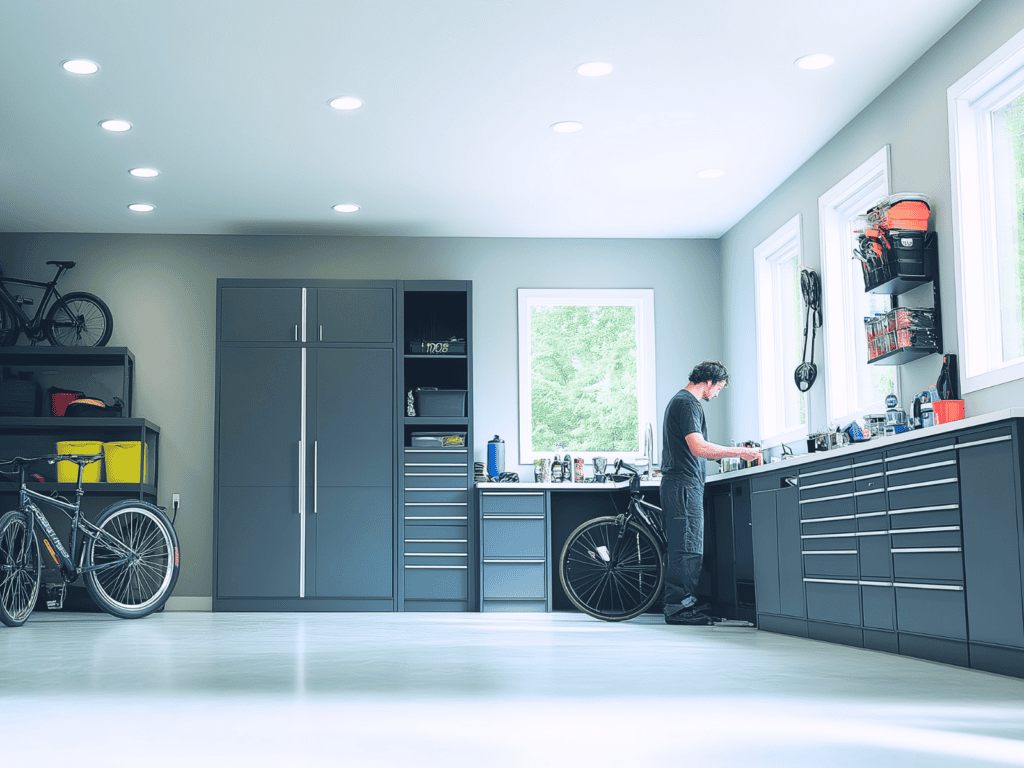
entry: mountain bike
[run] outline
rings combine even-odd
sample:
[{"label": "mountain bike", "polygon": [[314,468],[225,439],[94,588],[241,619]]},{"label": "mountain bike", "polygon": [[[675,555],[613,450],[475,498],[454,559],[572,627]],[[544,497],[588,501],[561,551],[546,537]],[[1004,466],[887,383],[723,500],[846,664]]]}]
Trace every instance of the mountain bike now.
[{"label": "mountain bike", "polygon": [[636,468],[617,459],[608,477],[616,482],[629,481],[629,500],[626,512],[613,516],[595,518],[582,524],[570,534],[562,550],[559,563],[559,575],[565,593],[578,609],[595,618],[607,621],[621,621],[631,619],[646,612],[660,597],[664,581],[664,553],[667,542],[660,508],[644,500],[640,493],[640,473]]},{"label": "mountain bike", "polygon": [[[115,502],[99,513],[94,523],[86,519],[81,510],[84,467],[101,459],[103,455],[55,454],[0,462],[0,474],[20,474],[19,507],[0,516],[0,622],[11,627],[22,626],[32,613],[39,595],[42,572],[42,547],[59,570],[62,582],[56,589],[55,607],[60,607],[67,586],[81,576],[92,599],[100,608],[119,618],[142,618],[165,605],[177,581],[180,564],[178,542],[173,527],[159,507],[137,499],[127,499]],[[31,490],[26,484],[26,470],[38,462],[52,463],[69,460],[79,467],[75,503]],[[59,538],[38,503],[60,509],[71,521],[70,548]]]},{"label": "mountain bike", "polygon": [[[111,337],[113,326],[112,314],[106,304],[95,295],[83,292],[75,292],[62,295],[55,286],[64,273],[76,266],[74,261],[47,261],[48,265],[56,266],[57,271],[52,281],[44,282],[3,276],[0,270],[0,346],[13,346],[22,332],[34,343],[45,338],[52,346],[105,346]],[[35,304],[32,298],[12,294],[7,284],[28,286],[43,289],[44,293],[33,316],[29,316],[22,307]]]}]

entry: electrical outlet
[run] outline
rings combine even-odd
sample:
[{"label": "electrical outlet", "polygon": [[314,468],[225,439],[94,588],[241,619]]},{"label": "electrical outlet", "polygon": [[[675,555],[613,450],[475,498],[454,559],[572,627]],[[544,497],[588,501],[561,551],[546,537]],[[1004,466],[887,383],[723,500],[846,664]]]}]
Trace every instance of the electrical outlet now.
[{"label": "electrical outlet", "polygon": [[174,507],[176,507],[180,505],[180,494],[176,493],[172,494],[172,503]]}]

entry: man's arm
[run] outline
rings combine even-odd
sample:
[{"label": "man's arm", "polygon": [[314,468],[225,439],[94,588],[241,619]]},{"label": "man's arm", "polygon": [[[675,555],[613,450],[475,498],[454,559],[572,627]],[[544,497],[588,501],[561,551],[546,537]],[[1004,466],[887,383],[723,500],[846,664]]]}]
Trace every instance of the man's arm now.
[{"label": "man's arm", "polygon": [[730,457],[737,457],[747,461],[754,461],[760,459],[762,454],[759,449],[742,447],[728,447],[719,445],[706,441],[698,431],[686,435],[685,440],[692,455],[701,458],[715,460]]}]

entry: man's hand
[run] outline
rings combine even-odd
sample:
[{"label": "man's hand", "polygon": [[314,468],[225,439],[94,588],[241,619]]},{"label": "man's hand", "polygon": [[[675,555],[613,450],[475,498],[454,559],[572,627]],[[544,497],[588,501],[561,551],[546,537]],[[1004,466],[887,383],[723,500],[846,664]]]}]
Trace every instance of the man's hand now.
[{"label": "man's hand", "polygon": [[738,457],[741,459],[750,462],[762,460],[762,454],[760,449],[752,448],[738,448]]}]

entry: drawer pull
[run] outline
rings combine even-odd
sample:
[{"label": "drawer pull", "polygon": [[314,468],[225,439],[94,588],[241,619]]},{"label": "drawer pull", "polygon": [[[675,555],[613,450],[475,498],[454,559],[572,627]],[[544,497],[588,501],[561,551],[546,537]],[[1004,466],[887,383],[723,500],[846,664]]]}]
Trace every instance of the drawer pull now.
[{"label": "drawer pull", "polygon": [[855,492],[853,495],[857,497],[872,494],[882,493],[886,490],[882,488],[877,489],[860,491]]},{"label": "drawer pull", "polygon": [[954,447],[958,449],[980,445],[1012,440],[1012,436],[1008,435],[981,440],[958,444]]},{"label": "drawer pull", "polygon": [[810,485],[804,485],[800,487],[805,490],[841,484],[854,482],[852,477],[847,479],[836,480]]},{"label": "drawer pull", "polygon": [[819,583],[842,584],[853,585],[857,585],[859,581],[853,580],[832,579],[818,578],[812,578],[804,577],[803,582]]},{"label": "drawer pull", "polygon": [[414,557],[418,556],[427,557],[468,557],[468,554],[464,553],[414,553],[406,552],[403,554],[407,557]]},{"label": "drawer pull", "polygon": [[928,532],[936,532],[959,531],[961,526],[938,526],[936,527],[913,528],[903,529],[898,529],[890,530],[889,533],[894,534],[923,533]]},{"label": "drawer pull", "polygon": [[814,499],[809,499],[805,500],[801,499],[798,503],[802,504],[806,504],[848,498],[853,498],[854,494],[853,492],[845,494],[825,497]]},{"label": "drawer pull", "polygon": [[883,582],[863,581],[859,581],[859,585],[864,586],[887,587],[893,587],[893,582]]},{"label": "drawer pull", "polygon": [[906,553],[951,553],[963,551],[961,547],[924,547],[920,548],[891,548],[891,553],[897,553],[901,554]]},{"label": "drawer pull", "polygon": [[943,479],[911,484],[895,486],[890,486],[889,489],[890,492],[923,487],[945,484],[954,483],[958,483],[958,478],[950,478],[946,479]]},{"label": "drawer pull", "polygon": [[888,457],[884,458],[886,462],[903,460],[909,458],[937,453],[953,450],[955,446],[951,443],[948,445],[932,449]]},{"label": "drawer pull", "polygon": [[845,538],[854,537],[858,534],[851,532],[845,533],[815,534],[803,534],[799,537],[802,539],[812,539],[835,538]]},{"label": "drawer pull", "polygon": [[878,531],[867,531],[859,532],[856,534],[858,537],[865,536],[871,536],[888,535],[890,532],[886,530],[882,530]]},{"label": "drawer pull", "polygon": [[501,520],[524,519],[534,519],[541,520],[545,519],[545,515],[483,515],[483,519],[497,519]]},{"label": "drawer pull", "polygon": [[405,516],[404,520],[468,520],[468,516]]},{"label": "drawer pull", "polygon": [[920,512],[939,511],[943,511],[956,509],[960,508],[958,504],[949,504],[947,505],[943,505],[923,507],[894,510],[889,510],[889,515],[907,514]]},{"label": "drawer pull", "polygon": [[800,478],[810,477],[819,475],[845,471],[849,471],[851,466],[847,465],[846,466],[836,467],[830,469],[820,470],[814,472],[800,473]]},{"label": "drawer pull", "polygon": [[876,473],[867,475],[857,476],[855,479],[858,481],[880,477],[884,476],[885,472]]},{"label": "drawer pull", "polygon": [[964,587],[955,585],[921,584],[893,582],[893,586],[899,588],[927,589],[932,590],[957,591],[964,591]]},{"label": "drawer pull", "polygon": [[468,473],[406,473],[406,477],[468,477]]},{"label": "drawer pull", "polygon": [[404,569],[443,569],[464,570],[468,569],[468,565],[405,565]]},{"label": "drawer pull", "polygon": [[451,486],[453,487],[432,487],[428,488],[414,487],[405,487],[406,492],[414,491],[419,492],[445,492],[450,493],[454,491],[466,491],[466,487]]},{"label": "drawer pull", "polygon": [[468,543],[468,539],[404,539],[404,543]]},{"label": "drawer pull", "polygon": [[802,555],[856,555],[858,550],[825,550],[823,551],[803,551]]},{"label": "drawer pull", "polygon": [[837,516],[814,518],[802,519],[800,524],[818,523],[828,521],[856,519],[856,515],[844,515],[842,516]]},{"label": "drawer pull", "polygon": [[468,502],[405,502],[406,506],[468,506]]},{"label": "drawer pull", "polygon": [[405,467],[465,467],[466,463],[410,463],[406,462]]},{"label": "drawer pull", "polygon": [[483,491],[481,495],[490,496],[544,496],[543,492],[491,492]]},{"label": "drawer pull", "polygon": [[543,559],[510,559],[504,560],[484,559],[482,563],[489,564],[508,564],[510,563],[521,564],[525,563],[530,564],[543,564],[547,561]]},{"label": "drawer pull", "polygon": [[894,470],[889,470],[884,474],[889,475],[893,475],[911,472],[921,471],[929,469],[946,466],[956,465],[956,459],[953,460],[929,464]]},{"label": "drawer pull", "polygon": [[435,453],[440,452],[449,453],[467,453],[468,449],[461,448],[459,449],[440,448],[422,449],[405,448],[405,453]]},{"label": "drawer pull", "polygon": [[859,519],[861,518],[865,518],[883,516],[888,513],[885,511],[876,511],[878,512],[860,513],[856,514],[854,517]]},{"label": "drawer pull", "polygon": [[882,463],[884,461],[881,459],[876,459],[876,460],[861,462],[854,462],[854,468],[855,469]]}]

